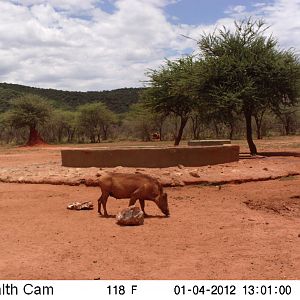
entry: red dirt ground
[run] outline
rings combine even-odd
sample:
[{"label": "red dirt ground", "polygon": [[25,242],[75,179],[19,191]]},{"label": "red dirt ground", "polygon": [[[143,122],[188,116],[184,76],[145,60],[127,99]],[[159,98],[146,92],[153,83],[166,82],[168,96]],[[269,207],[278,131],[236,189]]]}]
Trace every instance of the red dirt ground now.
[{"label": "red dirt ground", "polygon": [[[167,188],[171,218],[165,218],[153,203],[146,203],[146,212],[153,217],[146,218],[143,226],[133,227],[121,227],[115,224],[115,218],[105,218],[98,216],[96,209],[89,211],[71,211],[66,209],[67,205],[75,201],[92,201],[95,206],[101,191],[96,187],[35,184],[0,183],[0,279],[7,279],[200,279],[300,279],[300,176],[291,176],[277,180],[252,182],[236,185],[230,184],[219,187],[201,185]],[[59,158],[59,152],[53,149],[33,150],[1,150],[0,167],[13,167],[35,163],[50,163]],[[114,215],[128,204],[128,200],[115,200],[111,198],[108,201],[108,212]],[[252,160],[254,166],[258,160]]]}]

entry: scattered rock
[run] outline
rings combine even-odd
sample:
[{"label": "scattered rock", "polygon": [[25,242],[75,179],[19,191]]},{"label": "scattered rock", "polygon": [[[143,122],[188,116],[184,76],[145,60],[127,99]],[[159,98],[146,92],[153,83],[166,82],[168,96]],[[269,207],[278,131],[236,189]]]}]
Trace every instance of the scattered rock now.
[{"label": "scattered rock", "polygon": [[118,166],[113,169],[114,172],[118,172],[124,170],[124,167],[120,166]]},{"label": "scattered rock", "polygon": [[267,168],[263,168],[264,171],[269,171],[269,169]]},{"label": "scattered rock", "polygon": [[183,165],[179,164],[177,167],[180,169],[184,169],[185,167]]},{"label": "scattered rock", "polygon": [[93,209],[93,205],[92,202],[86,201],[88,202],[79,203],[81,202],[75,202],[67,206],[67,209],[74,210],[89,210]]},{"label": "scattered rock", "polygon": [[190,175],[194,177],[199,178],[200,176],[197,170],[193,170],[189,172]]},{"label": "scattered rock", "polygon": [[180,180],[177,178],[172,178],[171,186],[185,186],[185,183],[181,180]]},{"label": "scattered rock", "polygon": [[128,225],[143,225],[144,221],[144,215],[140,208],[135,206],[131,206],[122,210],[122,211],[117,214],[116,218],[117,222],[115,222],[119,225],[127,226]]},{"label": "scattered rock", "polygon": [[178,176],[182,176],[184,174],[179,172],[174,172],[173,175]]},{"label": "scattered rock", "polygon": [[24,183],[24,177],[19,177],[18,180],[18,182],[22,183],[23,181]]}]

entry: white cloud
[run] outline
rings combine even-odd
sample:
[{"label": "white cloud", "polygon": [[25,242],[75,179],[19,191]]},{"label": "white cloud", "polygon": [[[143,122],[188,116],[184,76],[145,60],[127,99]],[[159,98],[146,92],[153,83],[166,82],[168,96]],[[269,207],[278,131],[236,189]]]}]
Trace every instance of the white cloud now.
[{"label": "white cloud", "polygon": [[[167,56],[170,46],[177,54],[185,47],[178,42],[180,38],[171,24],[167,21],[162,8],[172,1],[150,0],[118,0],[114,2],[116,10],[113,14],[109,14],[100,9],[100,1],[86,0],[70,0],[66,1],[56,0],[49,1],[39,0],[22,0],[0,1],[0,47],[1,51],[0,64],[0,81],[12,82],[37,86],[58,88],[74,90],[94,90],[109,89],[127,86],[138,86],[144,78],[144,73],[147,68],[156,66]],[[85,11],[86,18],[77,17],[81,9]]]},{"label": "white cloud", "polygon": [[233,17],[240,19],[246,16],[251,16],[254,18],[263,18],[270,27],[267,34],[271,34],[278,39],[280,47],[284,48],[288,48],[293,47],[299,51],[300,47],[300,20],[299,16],[300,12],[300,0],[274,0],[272,4],[268,4],[264,2],[257,3],[253,6],[253,10],[248,10],[244,9],[240,10],[239,6],[229,12]]},{"label": "white cloud", "polygon": [[174,25],[169,22],[164,12],[164,6],[179,0],[110,0],[115,6],[115,11],[110,14],[102,10],[100,5],[102,1],[96,0],[1,0],[0,5],[0,82],[4,81],[34,86],[56,88],[72,90],[95,90],[110,89],[122,87],[140,86],[145,78],[144,74],[147,68],[155,68],[166,58],[173,58],[189,52],[197,45],[193,40],[184,38],[182,34],[197,39],[205,31],[212,31],[216,26],[221,25],[231,26],[234,17],[249,14],[264,16],[271,25],[275,36],[280,36],[280,40],[284,46],[300,46],[299,39],[292,32],[299,33],[300,24],[296,16],[299,11],[299,1],[276,0],[274,5],[263,4],[255,6],[253,12],[248,12],[243,6],[233,7],[227,17],[219,20],[215,24],[205,25]]},{"label": "white cloud", "polygon": [[230,6],[228,10],[226,11],[225,12],[232,15],[239,14],[239,15],[244,13],[246,11],[246,7],[242,5],[239,5],[235,6]]}]

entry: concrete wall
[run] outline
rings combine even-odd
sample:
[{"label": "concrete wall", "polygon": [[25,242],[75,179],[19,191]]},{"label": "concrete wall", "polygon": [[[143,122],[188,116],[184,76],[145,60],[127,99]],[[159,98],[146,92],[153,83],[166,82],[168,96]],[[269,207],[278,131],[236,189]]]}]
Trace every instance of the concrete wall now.
[{"label": "concrete wall", "polygon": [[213,146],[227,144],[231,144],[231,140],[227,139],[222,139],[224,140],[192,140],[188,141],[188,146]]},{"label": "concrete wall", "polygon": [[211,165],[236,161],[239,159],[239,146],[235,145],[228,145],[224,146],[196,147],[151,147],[147,148],[143,147],[139,148],[135,147],[125,148],[83,149],[63,150],[61,151],[62,159],[62,165],[68,167],[114,167],[118,166],[131,167],[142,167],[157,168],[175,166],[179,164],[186,166],[196,166]]}]

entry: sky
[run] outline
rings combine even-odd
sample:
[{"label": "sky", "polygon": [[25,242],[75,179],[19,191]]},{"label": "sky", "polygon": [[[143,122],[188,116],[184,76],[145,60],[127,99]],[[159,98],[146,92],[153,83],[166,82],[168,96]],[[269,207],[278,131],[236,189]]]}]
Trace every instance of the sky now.
[{"label": "sky", "polygon": [[278,39],[280,49],[294,48],[296,53],[300,54],[300,0],[182,0],[14,0],[0,0],[0,82],[14,83],[37,87],[79,91],[97,91],[128,87],[142,87],[147,78],[145,74],[148,69],[157,69],[166,59],[175,59],[184,55],[197,52],[197,39],[204,33],[208,33],[221,26],[232,28],[234,20],[240,20],[247,17],[262,18],[270,25],[269,33]]}]

